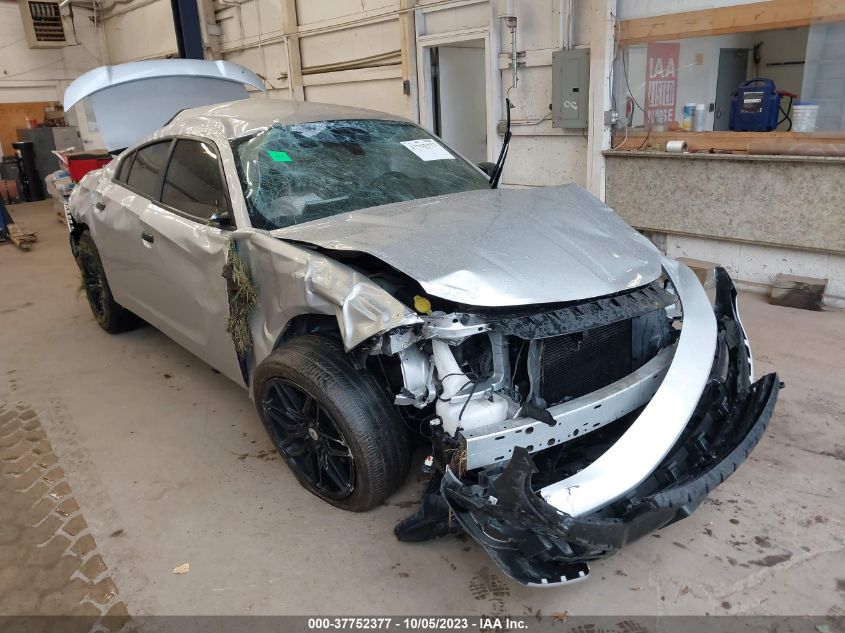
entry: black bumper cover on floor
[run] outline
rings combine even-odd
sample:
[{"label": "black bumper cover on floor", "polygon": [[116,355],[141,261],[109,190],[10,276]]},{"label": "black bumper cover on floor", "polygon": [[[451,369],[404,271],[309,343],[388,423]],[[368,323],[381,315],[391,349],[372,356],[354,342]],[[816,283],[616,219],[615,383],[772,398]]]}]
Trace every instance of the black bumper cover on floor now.
[{"label": "black bumper cover on floor", "polygon": [[781,385],[776,374],[769,374],[750,384],[750,359],[736,309],[736,291],[727,273],[720,268],[716,270],[716,298],[714,310],[718,325],[717,349],[710,378],[682,436],[649,478],[617,501],[595,513],[575,518],[546,503],[533,489],[531,479],[538,470],[529,452],[518,447],[503,472],[487,486],[465,484],[447,470],[440,490],[463,528],[483,546],[505,573],[522,584],[537,585],[559,584],[583,579],[588,573],[586,561],[610,555],[627,543],[690,515],[714,488],[730,476],[757,445],[770,420]]}]

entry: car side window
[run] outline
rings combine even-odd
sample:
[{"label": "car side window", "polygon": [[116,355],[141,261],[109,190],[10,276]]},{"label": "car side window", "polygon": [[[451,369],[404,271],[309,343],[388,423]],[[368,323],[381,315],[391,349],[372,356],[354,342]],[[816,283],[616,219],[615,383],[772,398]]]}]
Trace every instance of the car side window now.
[{"label": "car side window", "polygon": [[208,219],[225,215],[229,212],[225,186],[223,182],[218,156],[212,144],[208,142],[183,139],[179,139],[172,154],[165,177],[161,200],[162,204],[196,217]]},{"label": "car side window", "polygon": [[122,158],[117,171],[115,174],[114,179],[116,181],[125,183],[127,178],[130,166],[134,157],[134,152],[128,154]]},{"label": "car side window", "polygon": [[167,160],[171,139],[143,147],[137,150],[126,180],[126,184],[152,200],[157,200],[159,196],[158,186],[159,182],[159,176]]}]

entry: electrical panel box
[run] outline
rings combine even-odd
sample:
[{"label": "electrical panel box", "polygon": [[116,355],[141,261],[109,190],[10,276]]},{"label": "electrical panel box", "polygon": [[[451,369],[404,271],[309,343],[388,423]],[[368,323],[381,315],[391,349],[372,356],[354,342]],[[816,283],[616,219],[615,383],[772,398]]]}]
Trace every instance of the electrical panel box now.
[{"label": "electrical panel box", "polygon": [[58,0],[19,0],[20,11],[29,48],[57,48],[66,46],[66,37]]},{"label": "electrical panel box", "polygon": [[588,124],[589,64],[590,52],[588,48],[556,50],[552,56],[552,127],[561,128],[584,129]]}]

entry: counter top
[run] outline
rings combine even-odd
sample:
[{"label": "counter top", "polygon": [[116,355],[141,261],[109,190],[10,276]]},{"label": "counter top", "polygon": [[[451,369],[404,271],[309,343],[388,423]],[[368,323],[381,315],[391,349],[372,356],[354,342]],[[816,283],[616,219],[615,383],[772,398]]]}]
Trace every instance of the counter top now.
[{"label": "counter top", "polygon": [[607,150],[602,153],[607,157],[658,158],[706,160],[769,162],[791,162],[837,164],[845,165],[845,157],[833,156],[804,156],[772,154],[749,155],[701,152],[669,153],[664,151],[650,150],[633,151],[629,150]]}]

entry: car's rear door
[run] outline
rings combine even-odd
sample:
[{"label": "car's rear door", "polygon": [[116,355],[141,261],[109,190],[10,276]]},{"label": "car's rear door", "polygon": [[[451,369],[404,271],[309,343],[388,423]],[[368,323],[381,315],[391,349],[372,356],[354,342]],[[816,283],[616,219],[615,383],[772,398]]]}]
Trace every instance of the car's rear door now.
[{"label": "car's rear door", "polygon": [[97,188],[96,204],[93,214],[90,229],[103,263],[111,291],[117,302],[128,309],[143,316],[140,297],[143,292],[148,272],[144,267],[140,217],[146,211],[150,201],[158,197],[161,175],[169,155],[172,138],[149,143],[124,153],[119,159],[111,178],[102,178]]},{"label": "car's rear door", "polygon": [[213,220],[229,217],[230,209],[229,198],[217,149],[211,141],[189,138],[178,138],[173,145],[161,183],[160,195],[140,216],[141,232],[140,238],[144,251],[144,268],[150,271],[144,293],[145,312],[156,327],[227,376],[240,381],[241,374],[233,342],[225,328],[229,312],[226,282],[222,276],[228,245],[229,231],[218,226]]}]

